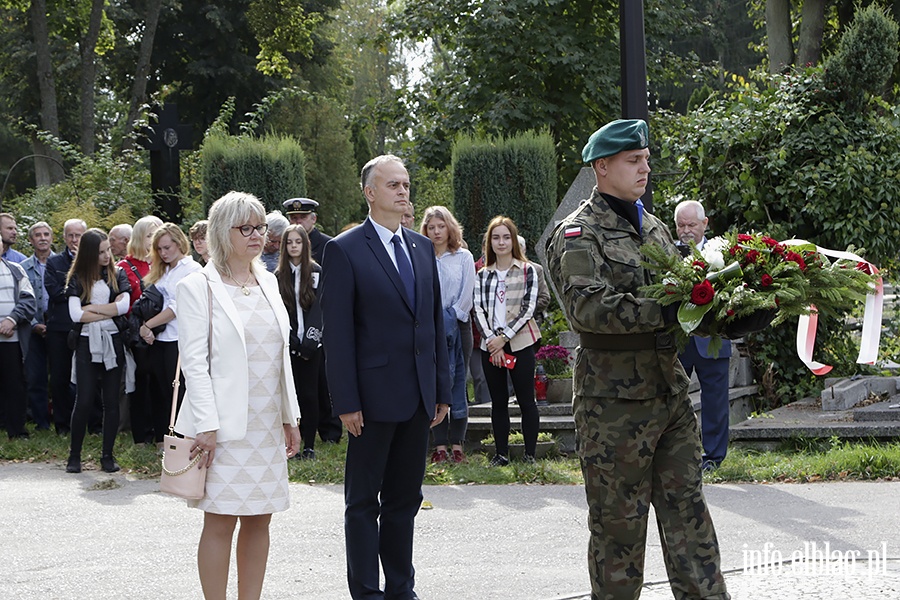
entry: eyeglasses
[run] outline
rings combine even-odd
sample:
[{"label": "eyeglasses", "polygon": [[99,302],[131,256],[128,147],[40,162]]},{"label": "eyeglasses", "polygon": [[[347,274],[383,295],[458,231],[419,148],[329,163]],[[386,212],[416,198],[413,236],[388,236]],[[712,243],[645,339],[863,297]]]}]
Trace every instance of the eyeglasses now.
[{"label": "eyeglasses", "polygon": [[257,226],[248,225],[236,226],[231,229],[236,229],[240,231],[241,235],[245,237],[250,237],[254,230],[261,236],[266,235],[268,228],[268,224],[264,223]]}]

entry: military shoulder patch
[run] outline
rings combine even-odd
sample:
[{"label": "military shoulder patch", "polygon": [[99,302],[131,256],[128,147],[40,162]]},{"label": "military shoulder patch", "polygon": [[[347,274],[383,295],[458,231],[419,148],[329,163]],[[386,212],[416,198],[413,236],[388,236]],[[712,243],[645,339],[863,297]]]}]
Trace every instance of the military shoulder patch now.
[{"label": "military shoulder patch", "polygon": [[582,233],[582,226],[571,226],[565,228],[564,233],[564,238],[569,239],[567,238],[579,237]]}]

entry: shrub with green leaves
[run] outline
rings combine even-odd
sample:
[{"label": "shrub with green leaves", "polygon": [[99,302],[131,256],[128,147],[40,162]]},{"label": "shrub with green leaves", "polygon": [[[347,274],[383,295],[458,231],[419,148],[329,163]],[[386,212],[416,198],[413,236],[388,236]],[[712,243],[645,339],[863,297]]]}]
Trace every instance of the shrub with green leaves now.
[{"label": "shrub with green leaves", "polygon": [[[675,176],[655,179],[660,196],[702,201],[710,220],[710,230],[717,235],[733,230],[764,232],[778,239],[801,238],[826,248],[841,249],[851,246],[866,248],[865,256],[880,266],[891,265],[900,253],[900,143],[900,108],[887,105],[878,95],[897,60],[897,26],[883,10],[872,8],[860,11],[832,57],[822,67],[802,69],[779,76],[756,71],[747,80],[734,75],[727,91],[711,97],[687,116],[661,112],[654,116],[654,137],[660,145],[658,172],[671,171]],[[757,378],[767,390],[770,406],[813,392],[817,384],[795,354],[794,328],[785,327],[749,337]],[[866,370],[852,362],[856,354],[853,336],[836,319],[823,319],[816,349],[817,360],[835,365],[834,375],[849,375]]]},{"label": "shrub with green leaves", "polygon": [[72,164],[64,180],[56,184],[38,187],[12,200],[6,210],[16,215],[18,228],[22,234],[19,246],[27,248],[24,232],[35,222],[46,221],[53,228],[56,248],[64,247],[62,228],[67,219],[78,218],[85,220],[89,227],[98,227],[106,230],[119,223],[133,223],[136,219],[152,213],[155,207],[152,197],[149,173],[139,152],[128,151],[118,154],[108,145],[102,145],[93,155],[83,155],[71,145],[54,140],[54,146],[60,148],[68,164]]},{"label": "shrub with green leaves", "polygon": [[512,137],[479,137],[460,136],[454,144],[452,162],[452,177],[455,215],[463,227],[466,241],[474,256],[480,256],[483,235],[490,220],[497,215],[506,215],[515,222],[520,232],[532,246],[544,230],[556,207],[556,155],[552,137],[547,133],[526,132]]},{"label": "shrub with green leaves", "polygon": [[303,151],[298,141],[286,136],[266,136],[257,138],[249,135],[230,136],[219,133],[210,133],[203,142],[201,175],[204,205],[206,209],[218,198],[232,190],[250,193],[258,197],[268,210],[281,209],[284,199],[306,196],[305,159]]}]

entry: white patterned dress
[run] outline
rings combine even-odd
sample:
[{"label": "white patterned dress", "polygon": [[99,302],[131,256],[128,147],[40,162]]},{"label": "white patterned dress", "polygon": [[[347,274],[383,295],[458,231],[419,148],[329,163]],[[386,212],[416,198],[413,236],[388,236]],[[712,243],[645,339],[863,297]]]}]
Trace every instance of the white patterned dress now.
[{"label": "white patterned dress", "polygon": [[289,507],[288,472],[281,412],[281,395],[283,339],[273,310],[258,286],[249,288],[251,293],[245,296],[238,287],[226,286],[243,322],[249,369],[249,389],[247,431],[244,439],[217,443],[213,463],[207,475],[206,495],[198,501],[188,501],[189,505],[214,514],[237,515],[258,515],[284,511]]}]

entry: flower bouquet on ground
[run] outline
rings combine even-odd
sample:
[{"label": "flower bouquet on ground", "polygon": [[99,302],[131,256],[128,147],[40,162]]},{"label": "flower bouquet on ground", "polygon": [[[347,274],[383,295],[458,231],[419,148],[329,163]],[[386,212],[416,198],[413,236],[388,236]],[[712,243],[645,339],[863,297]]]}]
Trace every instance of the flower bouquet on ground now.
[{"label": "flower bouquet on ground", "polygon": [[683,348],[691,334],[711,337],[710,352],[717,357],[723,338],[733,339],[764,328],[770,324],[777,325],[792,317],[815,312],[837,316],[849,310],[855,302],[862,301],[875,285],[876,279],[870,264],[841,258],[830,260],[812,244],[800,241],[779,242],[765,234],[731,233],[708,240],[700,250],[692,243],[688,257],[672,256],[657,245],[647,244],[640,248],[646,259],[643,265],[657,273],[657,281],[643,288],[644,292],[663,306],[678,304],[676,333],[679,348]]},{"label": "flower bouquet on ground", "polygon": [[547,375],[552,377],[565,375],[569,369],[569,351],[564,347],[556,345],[546,345],[539,348],[535,355],[536,361],[543,366]]}]

